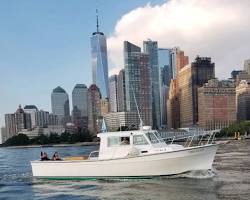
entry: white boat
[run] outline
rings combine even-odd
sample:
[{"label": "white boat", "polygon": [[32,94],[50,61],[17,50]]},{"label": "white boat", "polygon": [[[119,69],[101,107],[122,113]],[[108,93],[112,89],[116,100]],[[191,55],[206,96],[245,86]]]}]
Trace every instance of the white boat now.
[{"label": "white boat", "polygon": [[178,174],[190,171],[211,169],[218,145],[213,143],[214,134],[210,135],[205,144],[198,142],[194,147],[192,144],[195,136],[188,138],[191,139],[182,145],[173,143],[173,141],[168,144],[161,138],[158,132],[145,127],[141,130],[99,133],[98,136],[100,139],[100,144],[99,151],[91,152],[88,157],[77,157],[65,158],[60,161],[31,161],[33,176],[38,178],[59,179],[73,179],[104,178],[135,178],[161,176]]}]

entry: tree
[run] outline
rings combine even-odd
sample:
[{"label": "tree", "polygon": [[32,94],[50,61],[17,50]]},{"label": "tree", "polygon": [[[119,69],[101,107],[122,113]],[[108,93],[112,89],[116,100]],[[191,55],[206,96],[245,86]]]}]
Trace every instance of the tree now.
[{"label": "tree", "polygon": [[27,135],[23,134],[20,134],[16,135],[8,139],[4,144],[8,146],[14,146],[25,145],[29,145],[30,143],[30,141]]}]

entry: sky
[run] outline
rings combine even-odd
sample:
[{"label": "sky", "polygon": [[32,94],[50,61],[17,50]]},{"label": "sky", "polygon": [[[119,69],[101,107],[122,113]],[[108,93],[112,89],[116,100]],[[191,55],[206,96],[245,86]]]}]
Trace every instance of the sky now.
[{"label": "sky", "polygon": [[95,30],[95,9],[98,8],[99,12],[100,29],[107,37],[109,64],[109,75],[116,74],[123,66],[122,47],[124,39],[130,41],[142,47],[142,41],[149,38],[158,41],[158,46],[167,48],[179,46],[192,61],[196,55],[212,57],[216,67],[216,76],[220,78],[228,78],[232,69],[242,69],[244,60],[250,58],[250,0],[209,0],[129,0],[124,1],[112,0],[45,0],[41,1],[31,0],[0,0],[0,111],[0,126],[4,126],[4,113],[14,113],[19,104],[23,105],[34,104],[40,109],[51,111],[50,95],[53,89],[60,85],[68,92],[71,101],[71,93],[75,84],[83,83],[89,86],[92,82],[90,51],[90,36]]}]

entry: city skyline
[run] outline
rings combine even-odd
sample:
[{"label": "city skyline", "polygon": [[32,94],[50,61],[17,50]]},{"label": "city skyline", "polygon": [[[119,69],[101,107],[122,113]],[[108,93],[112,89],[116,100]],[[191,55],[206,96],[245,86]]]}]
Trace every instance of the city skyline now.
[{"label": "city skyline", "polygon": [[[108,52],[110,54],[110,61],[109,76],[113,74],[116,68],[123,68],[123,65],[119,66],[113,58],[117,53],[112,54],[116,49],[114,46],[114,40],[121,36],[127,36],[124,39],[141,45],[141,41],[146,40],[147,36],[140,35],[140,43],[138,43],[138,35],[131,39],[131,36],[124,34],[123,26],[125,21],[134,14],[139,14],[139,20],[145,15],[144,12],[148,10],[151,12],[158,8],[161,12],[166,8],[172,9],[173,1],[157,1],[153,4],[142,0],[135,3],[130,2],[122,6],[117,5],[111,1],[107,3],[95,3],[85,2],[83,7],[78,7],[83,4],[78,1],[69,4],[65,2],[58,5],[55,3],[44,2],[34,6],[34,2],[19,3],[15,0],[16,4],[3,3],[2,9],[11,10],[9,14],[4,10],[1,13],[2,18],[7,18],[7,22],[1,22],[3,30],[1,34],[2,54],[0,57],[0,67],[2,72],[0,90],[3,96],[1,103],[0,126],[4,125],[4,113],[12,113],[19,104],[26,105],[33,104],[42,109],[51,111],[50,99],[49,96],[52,89],[58,85],[62,86],[70,94],[75,84],[82,83],[89,86],[92,82],[91,77],[91,61],[89,40],[91,34],[95,29],[95,8],[99,7],[101,22],[101,29],[107,34]],[[243,69],[243,61],[249,58],[245,50],[240,55],[238,50],[234,48],[235,43],[237,48],[241,43],[243,49],[250,49],[247,42],[244,46],[237,36],[236,41],[232,41],[232,46],[231,51],[235,58],[237,65],[233,62],[229,65],[224,77],[216,72],[216,77],[223,78],[229,77],[231,69]],[[194,56],[194,52],[189,52],[190,48],[186,48],[188,39],[182,42],[178,36],[164,39],[171,41],[174,45],[165,45],[166,42],[156,37],[154,32],[150,31],[146,34],[152,39],[158,42],[160,48],[171,48],[175,46],[179,46],[185,51],[188,56]],[[216,69],[221,70],[222,68],[217,58],[210,54],[212,47],[208,45],[208,49],[204,51],[197,46],[193,47],[197,53],[203,56],[211,56],[215,63]],[[244,13],[232,19],[232,28],[240,26],[244,29],[248,26],[237,22],[242,19],[249,19],[249,13]],[[247,1],[242,1],[243,6],[236,6],[231,2],[235,9],[236,14],[249,4]],[[117,11],[109,15],[108,5],[117,6]],[[217,10],[228,11],[230,7],[229,2],[223,10],[220,3]],[[132,23],[128,23],[133,31],[134,21],[138,20],[138,17],[134,16]],[[189,6],[180,1],[175,10],[179,12],[178,6]],[[80,13],[84,7],[89,10],[81,17]],[[198,3],[193,7],[199,10],[200,4],[195,1],[191,1]],[[119,45],[122,53],[122,41]],[[42,13],[42,18],[37,16]],[[205,22],[213,22],[212,19]],[[210,7],[214,7],[212,2]],[[70,13],[70,15],[65,15],[65,13]],[[194,23],[194,26],[200,24]],[[15,19],[17,15],[19,19]],[[229,35],[226,35],[228,40]],[[38,14],[35,12],[39,10]],[[193,43],[189,41],[190,45]]]}]

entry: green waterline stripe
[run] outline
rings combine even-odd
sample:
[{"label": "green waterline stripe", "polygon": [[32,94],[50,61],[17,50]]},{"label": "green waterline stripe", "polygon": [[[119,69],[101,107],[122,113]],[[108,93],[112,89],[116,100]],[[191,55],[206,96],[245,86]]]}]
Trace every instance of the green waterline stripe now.
[{"label": "green waterline stripe", "polygon": [[159,176],[126,176],[128,177],[122,176],[107,176],[105,177],[34,177],[34,178],[46,180],[93,180],[110,179],[150,179],[158,177],[161,177]]}]

